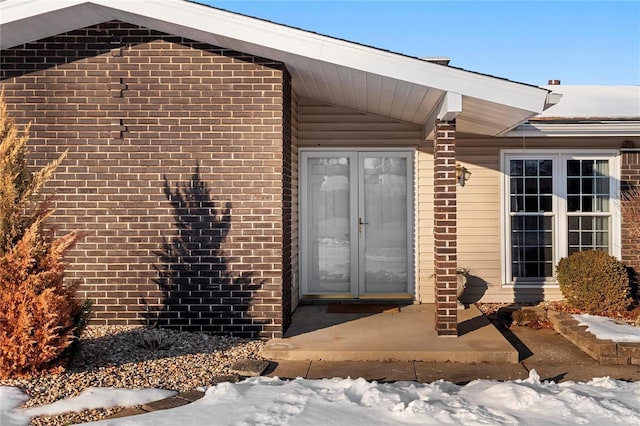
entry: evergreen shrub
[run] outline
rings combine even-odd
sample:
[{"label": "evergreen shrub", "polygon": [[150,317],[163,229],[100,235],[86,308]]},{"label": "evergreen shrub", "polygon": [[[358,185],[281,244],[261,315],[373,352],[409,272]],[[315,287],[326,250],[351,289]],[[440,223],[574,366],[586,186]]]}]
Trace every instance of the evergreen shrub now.
[{"label": "evergreen shrub", "polygon": [[627,268],[623,263],[607,253],[602,251],[581,251],[561,259],[556,268],[559,287],[568,305],[587,313],[594,314],[626,310],[629,306],[631,301],[629,297],[630,288]]},{"label": "evergreen shrub", "polygon": [[64,159],[64,154],[40,170],[30,172],[26,161],[28,134],[28,127],[21,136],[13,120],[9,118],[3,92],[0,96],[0,379],[30,375],[46,370],[59,369],[62,363],[62,355],[68,350],[79,334],[79,325],[86,316],[86,304],[76,298],[77,283],[65,283],[63,278],[65,265],[64,256],[79,238],[75,231],[55,239],[52,231],[45,229],[44,222],[52,213],[48,200],[41,197],[40,192],[43,186],[52,176],[57,166]]}]

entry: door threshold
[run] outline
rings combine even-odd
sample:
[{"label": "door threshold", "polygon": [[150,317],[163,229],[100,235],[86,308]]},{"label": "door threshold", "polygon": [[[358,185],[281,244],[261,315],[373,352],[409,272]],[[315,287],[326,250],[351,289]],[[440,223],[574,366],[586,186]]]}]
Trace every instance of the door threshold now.
[{"label": "door threshold", "polygon": [[343,295],[332,295],[327,294],[323,295],[306,295],[300,298],[300,304],[321,304],[330,303],[353,304],[395,303],[410,304],[414,302],[414,295],[410,294],[395,294],[373,295],[362,296],[359,298]]}]

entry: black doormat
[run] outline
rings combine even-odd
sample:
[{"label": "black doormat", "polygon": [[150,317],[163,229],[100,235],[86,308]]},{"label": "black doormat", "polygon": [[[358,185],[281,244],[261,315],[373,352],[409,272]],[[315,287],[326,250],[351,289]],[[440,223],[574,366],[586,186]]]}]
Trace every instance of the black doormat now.
[{"label": "black doormat", "polygon": [[400,306],[396,304],[366,304],[344,303],[331,303],[327,305],[327,313],[400,313]]}]

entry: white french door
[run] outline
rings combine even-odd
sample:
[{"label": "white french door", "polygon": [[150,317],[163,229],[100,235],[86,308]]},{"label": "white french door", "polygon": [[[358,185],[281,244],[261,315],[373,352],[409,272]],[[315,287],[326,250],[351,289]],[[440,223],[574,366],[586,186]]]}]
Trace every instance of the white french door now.
[{"label": "white french door", "polygon": [[303,296],[312,295],[350,298],[373,297],[386,298],[406,295],[413,292],[413,154],[409,151],[343,151],[301,150],[300,213],[301,230],[300,241],[300,273]]}]

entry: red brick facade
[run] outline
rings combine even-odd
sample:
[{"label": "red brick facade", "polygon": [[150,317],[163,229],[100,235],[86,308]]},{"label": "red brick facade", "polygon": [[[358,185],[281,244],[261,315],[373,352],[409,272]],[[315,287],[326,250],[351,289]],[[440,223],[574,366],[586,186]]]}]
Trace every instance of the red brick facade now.
[{"label": "red brick facade", "polygon": [[[622,152],[621,178],[623,194],[632,189],[640,190],[640,150],[636,149],[623,149]],[[634,225],[634,221],[638,221],[638,218],[626,217],[623,213],[622,222],[622,261],[627,265],[633,268],[637,274],[640,274],[640,241],[629,233],[629,227]]]},{"label": "red brick facade", "polygon": [[180,329],[267,338],[281,336],[289,321],[291,269],[291,171],[294,154],[290,145],[290,77],[281,63],[113,21],[2,51],[2,83],[10,113],[21,126],[31,121],[30,153],[39,167],[68,150],[68,154],[48,188],[56,193],[56,213],[52,221],[60,231],[80,230],[87,234],[69,256],[68,278],[82,280],[81,295],[94,301],[92,322],[96,324],[139,324],[150,321]]},{"label": "red brick facade", "polygon": [[455,157],[455,125],[450,123],[438,122],[435,130],[434,153],[434,255],[436,314],[435,325],[437,334],[444,336],[457,336],[457,217],[456,194]]}]

